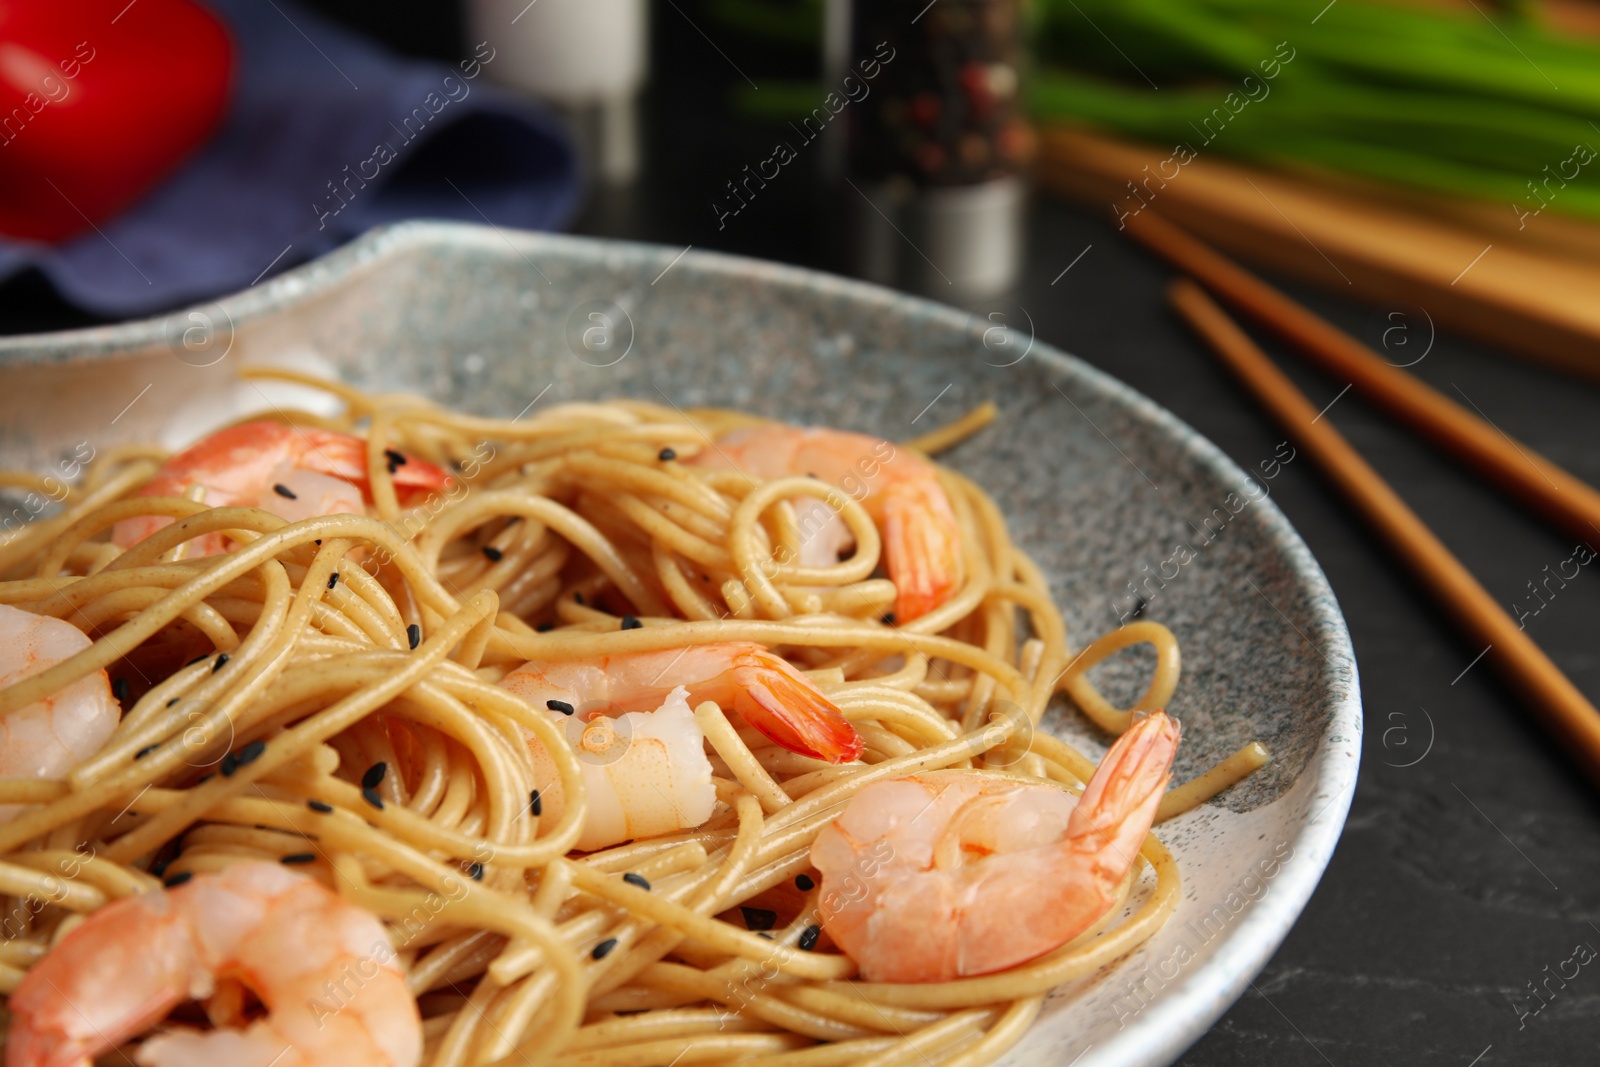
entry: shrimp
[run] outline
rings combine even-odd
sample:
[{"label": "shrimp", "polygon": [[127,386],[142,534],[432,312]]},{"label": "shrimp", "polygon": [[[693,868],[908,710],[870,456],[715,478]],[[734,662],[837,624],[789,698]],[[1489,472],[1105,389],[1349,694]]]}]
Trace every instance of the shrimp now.
[{"label": "shrimp", "polygon": [[[355,1067],[415,1067],[422,1054],[422,1022],[384,928],[375,916],[347,903],[315,881],[273,863],[241,862],[215,874],[200,874],[179,887],[123,898],[92,913],[29,970],[10,999],[11,1026],[6,1043],[6,1067],[88,1067],[95,1057],[148,1030],[184,1001],[216,997],[207,1007],[217,1028],[206,1032],[171,1024],[143,1042],[134,1058],[141,1067],[203,1067],[222,1062],[238,1067],[301,1067],[339,1063]],[[268,1014],[247,1022],[242,1016],[240,984],[260,999]]]},{"label": "shrimp", "polygon": [[[204,502],[212,507],[257,506],[291,522],[311,517],[346,513],[363,514],[370,495],[365,441],[358,436],[312,427],[297,427],[266,420],[240,424],[218,431],[168,458],[137,496],[181,496],[194,485],[205,488]],[[450,480],[446,472],[431,463],[393,451],[389,457],[395,485],[403,503],[421,493],[446,487]],[[111,539],[120,547],[127,548],[174,521],[166,516],[139,516],[117,522]],[[212,555],[227,551],[227,541],[220,532],[194,539],[193,555]]]},{"label": "shrimp", "polygon": [[[836,430],[768,423],[735,430],[692,459],[695,465],[713,468],[735,468],[762,479],[809,474],[835,485],[859,501],[883,534],[885,571],[896,586],[895,618],[903,624],[923,615],[949,600],[962,581],[961,532],[952,506],[933,465],[921,457],[873,436]],[[851,545],[850,535],[831,508],[807,498],[796,503],[805,537],[799,562],[810,567],[836,563],[838,551]]]},{"label": "shrimp", "polygon": [[1166,786],[1180,735],[1177,722],[1158,711],[1136,724],[1113,745],[1078,799],[1052,784],[966,771],[937,772],[872,783],[854,796],[843,814],[817,834],[810,859],[822,874],[821,909],[824,928],[870,981],[932,982],[993,973],[1048,953],[1089,929],[1115,905]]},{"label": "shrimp", "polygon": [[[589,852],[627,841],[652,837],[699,826],[710,817],[717,801],[710,762],[704,750],[704,736],[689,705],[687,688],[678,685],[654,712],[629,712],[614,718],[598,714],[587,722],[575,715],[545,711],[562,727],[577,756],[588,805],[581,831],[574,848]],[[558,821],[565,806],[565,795],[553,759],[529,732],[536,782],[551,783],[540,788],[539,814]]]},{"label": "shrimp", "polygon": [[[547,715],[563,730],[578,759],[588,805],[576,848],[586,851],[699,826],[710,816],[717,800],[711,767],[691,704],[709,700],[740,713],[749,724],[785,748],[838,763],[858,758],[864,743],[834,705],[800,672],[780,657],[753,643],[727,643],[602,657],[597,660],[525,663],[499,683]],[[558,819],[567,801],[553,759],[529,731],[528,741],[539,789],[537,813]]]},{"label": "shrimp", "polygon": [[[120,720],[121,709],[112,692],[107,672],[102,669],[79,679],[50,696],[12,711],[0,721],[0,777],[58,779],[99,749],[110,736]],[[92,641],[75,626],[56,618],[39,615],[7,605],[0,605],[0,689],[47,669],[90,647]],[[14,817],[20,806],[0,805],[0,823]]]},{"label": "shrimp", "polygon": [[711,699],[724,709],[738,712],[750,726],[789,751],[840,764],[859,758],[865,744],[836,706],[800,671],[783,658],[752,642],[728,642],[561,662],[527,662],[500,682],[537,708],[546,708],[552,700],[583,713],[587,719],[591,714],[649,710],[659,705],[675,688],[683,687],[692,706]]}]

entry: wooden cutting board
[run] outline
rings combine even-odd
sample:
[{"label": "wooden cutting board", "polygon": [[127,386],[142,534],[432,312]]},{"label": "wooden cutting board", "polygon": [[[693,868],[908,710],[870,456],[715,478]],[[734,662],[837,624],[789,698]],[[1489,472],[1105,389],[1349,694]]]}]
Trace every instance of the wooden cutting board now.
[{"label": "wooden cutting board", "polygon": [[1041,129],[1037,180],[1043,187],[1104,211],[1115,220],[1124,212],[1153,209],[1242,260],[1279,270],[1316,286],[1381,306],[1420,305],[1438,326],[1574,373],[1600,380],[1600,228],[1546,211],[1521,227],[1509,204],[1499,206],[1429,194],[1378,189],[1353,180],[1275,172],[1201,155],[1180,167],[1168,162],[1172,149],[1126,141],[1082,129],[1056,125]]}]

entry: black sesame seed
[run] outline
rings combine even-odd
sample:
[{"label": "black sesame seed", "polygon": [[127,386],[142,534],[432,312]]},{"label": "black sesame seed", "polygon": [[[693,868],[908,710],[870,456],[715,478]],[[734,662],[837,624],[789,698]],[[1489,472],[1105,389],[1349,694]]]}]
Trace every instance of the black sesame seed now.
[{"label": "black sesame seed", "polygon": [[809,891],[815,887],[815,882],[808,875],[800,874],[795,879],[795,886],[802,891]]},{"label": "black sesame seed", "polygon": [[664,462],[675,460],[677,458],[677,454],[675,450],[669,447],[663,447],[658,454],[658,459]]},{"label": "black sesame seed", "polygon": [[264,740],[257,739],[240,748],[235,758],[237,766],[243,766],[255,761],[265,752],[267,746]]},{"label": "black sesame seed", "polygon": [[111,684],[111,690],[114,697],[119,703],[126,701],[128,696],[129,688],[127,679],[123,678],[117,678]]},{"label": "black sesame seed", "polygon": [[331,591],[335,588],[339,580],[340,576],[338,572],[332,572],[327,581],[327,589]]},{"label": "black sesame seed", "polygon": [[394,474],[397,467],[407,464],[407,458],[404,454],[392,449],[385,449],[385,455],[388,461],[388,469],[390,474]]},{"label": "black sesame seed", "polygon": [[181,872],[163,880],[163,885],[167,888],[172,888],[183,884],[191,880],[193,876],[192,872]]},{"label": "black sesame seed", "polygon": [[317,857],[314,852],[303,852],[280,856],[280,863],[286,865],[298,865],[309,864],[315,862]]},{"label": "black sesame seed", "polygon": [[533,815],[538,816],[542,815],[542,798],[539,790],[536,789],[531,791],[530,798],[530,808]]},{"label": "black sesame seed", "polygon": [[412,650],[416,649],[420,643],[421,637],[421,630],[419,624],[414,623],[407,626],[407,634],[409,646]]},{"label": "black sesame seed", "polygon": [[754,931],[764,931],[773,929],[777,921],[776,912],[765,909],[741,906],[740,910],[744,918],[747,930]]},{"label": "black sesame seed", "polygon": [[134,756],[135,760],[143,758],[160,747],[160,743],[154,743],[141,748]]},{"label": "black sesame seed", "polygon": [[332,813],[334,810],[333,806],[322,801],[314,799],[307,801],[307,807],[313,811],[324,814]]},{"label": "black sesame seed", "polygon": [[630,614],[623,617],[621,625],[621,630],[629,630],[642,628],[643,624],[639,621],[641,620]]},{"label": "black sesame seed", "polygon": [[383,810],[384,806],[383,801],[381,797],[374,788],[363,788],[362,793],[363,799],[370,805],[379,810]]},{"label": "black sesame seed", "polygon": [[813,950],[818,942],[822,929],[816,925],[809,925],[802,933],[797,942],[800,949],[807,951]]},{"label": "black sesame seed", "polygon": [[179,698],[173,698],[167,702],[166,706],[171,707],[175,705],[179,702]]},{"label": "black sesame seed", "polygon": [[275,483],[273,489],[276,494],[284,498],[292,500],[297,499],[297,494],[281,483]]},{"label": "black sesame seed", "polygon": [[481,881],[483,876],[483,865],[479,862],[473,862],[468,869],[468,873],[471,878],[475,880]]},{"label": "black sesame seed", "polygon": [[551,699],[546,702],[547,709],[571,716],[575,713],[575,708],[571,703],[564,701],[555,699]]},{"label": "black sesame seed", "polygon": [[318,546],[322,546],[322,539],[314,539],[314,544]]},{"label": "black sesame seed", "polygon": [[884,625],[894,626],[896,622],[896,615],[892,612],[888,612],[883,615],[881,620]]},{"label": "black sesame seed", "polygon": [[493,562],[498,562],[502,559],[504,554],[502,550],[492,545],[485,545],[481,547],[482,554],[488,559]]},{"label": "black sesame seed", "polygon": [[222,667],[226,665],[230,658],[229,654],[225,653],[219,653],[213,668],[213,673],[219,671]]},{"label": "black sesame seed", "polygon": [[757,931],[758,936],[764,939],[771,940],[775,940],[773,934],[763,931]]},{"label": "black sesame seed", "polygon": [[574,599],[575,603],[581,606],[586,606],[586,600],[581,592],[574,592]]},{"label": "black sesame seed", "polygon": [[614,938],[609,938],[596,945],[591,954],[593,959],[598,960],[602,959],[618,946],[618,939]]},{"label": "black sesame seed", "polygon": [[386,774],[387,768],[386,762],[380,761],[370,766],[362,776],[361,785],[363,789],[375,789],[383,780]]},{"label": "black sesame seed", "polygon": [[635,886],[646,891],[650,891],[651,885],[649,881],[643,876],[633,872],[623,874],[623,880],[627,883]]},{"label": "black sesame seed", "polygon": [[238,767],[238,759],[233,753],[229,753],[223,756],[219,764],[220,773],[225,777],[231,777],[236,771]]},{"label": "black sesame seed", "polygon": [[546,633],[551,631],[555,628],[555,624],[551,622],[540,622],[535,628],[537,633]]}]

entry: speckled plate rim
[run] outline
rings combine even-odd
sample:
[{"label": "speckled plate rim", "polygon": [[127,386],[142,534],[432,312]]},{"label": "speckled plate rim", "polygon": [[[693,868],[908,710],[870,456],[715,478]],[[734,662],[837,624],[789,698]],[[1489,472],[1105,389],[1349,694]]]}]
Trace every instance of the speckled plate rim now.
[{"label": "speckled plate rim", "polygon": [[[1173,1062],[1225,1012],[1266,964],[1305,907],[1336,847],[1352,798],[1358,770],[1362,724],[1359,679],[1348,629],[1323,571],[1270,496],[1255,504],[1258,528],[1266,542],[1281,553],[1308,603],[1314,622],[1311,636],[1323,652],[1322,693],[1334,695],[1319,745],[1290,791],[1273,803],[1287,802],[1307,775],[1313,776],[1309,815],[1290,839],[1299,862],[1286,866],[1269,893],[1231,930],[1217,952],[1107,1043],[1084,1050],[1076,1067],[1162,1067]],[[267,284],[150,319],[84,329],[0,338],[0,375],[8,365],[58,363],[111,359],[166,343],[182,332],[191,311],[221,307],[231,328],[305,305],[387,257],[429,246],[502,246],[534,264],[539,255],[627,263],[646,277],[684,263],[703,274],[753,277],[798,291],[854,300],[903,317],[967,331],[971,316],[958,309],[844,277],[751,258],[642,243],[507,230],[468,224],[415,220],[374,229],[340,249],[279,275]],[[1222,483],[1241,493],[1251,484],[1248,475],[1214,444],[1165,408],[1119,380],[1046,343],[1019,337],[1034,357],[1119,406],[1169,440]]]}]

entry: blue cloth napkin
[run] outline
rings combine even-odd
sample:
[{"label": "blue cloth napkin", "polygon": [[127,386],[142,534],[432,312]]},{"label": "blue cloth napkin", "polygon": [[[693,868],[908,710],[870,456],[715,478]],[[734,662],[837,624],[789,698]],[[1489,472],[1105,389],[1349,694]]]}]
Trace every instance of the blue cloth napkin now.
[{"label": "blue cloth napkin", "polygon": [[486,84],[497,57],[490,43],[474,48],[475,58],[453,67],[403,60],[286,0],[207,0],[232,30],[236,51],[235,91],[224,125],[196,155],[124,213],[57,247],[0,237],[0,281],[30,266],[39,267],[64,298],[87,311],[112,318],[147,314],[242,288],[336,246],[375,225],[421,215],[532,229],[558,228],[570,218],[579,195],[578,163],[570,142],[559,122],[530,103]]}]

